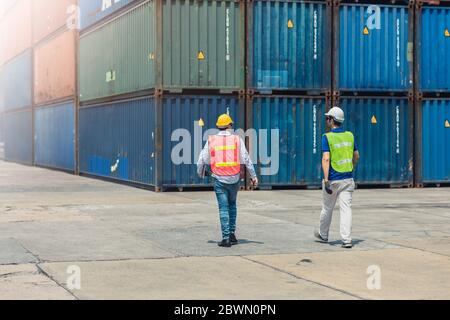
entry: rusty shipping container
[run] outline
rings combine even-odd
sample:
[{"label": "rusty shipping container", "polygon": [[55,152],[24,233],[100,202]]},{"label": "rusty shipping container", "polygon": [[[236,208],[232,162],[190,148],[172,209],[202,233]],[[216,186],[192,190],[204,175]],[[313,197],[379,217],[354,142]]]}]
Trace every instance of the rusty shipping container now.
[{"label": "rusty shipping container", "polygon": [[34,53],[34,103],[39,105],[69,97],[75,96],[76,63],[75,60],[75,43],[76,31],[66,31],[35,48]]},{"label": "rusty shipping container", "polygon": [[0,66],[13,58],[23,52],[32,45],[31,4],[31,0],[19,0],[16,4],[9,9],[8,12],[0,22]]},{"label": "rusty shipping container", "polygon": [[33,0],[33,41],[35,44],[42,40],[46,37],[57,31],[59,29],[71,24],[75,27],[75,20],[77,0]]}]

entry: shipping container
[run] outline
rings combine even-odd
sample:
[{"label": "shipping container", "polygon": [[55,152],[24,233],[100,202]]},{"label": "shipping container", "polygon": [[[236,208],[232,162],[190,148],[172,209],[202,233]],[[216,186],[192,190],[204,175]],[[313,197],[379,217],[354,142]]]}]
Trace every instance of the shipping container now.
[{"label": "shipping container", "polygon": [[155,25],[154,16],[155,10],[154,1],[149,1],[134,8],[130,11],[101,26],[95,30],[83,35],[80,40],[79,79],[80,101],[87,101],[144,90],[155,87],[155,68],[153,58],[155,50]]},{"label": "shipping container", "polygon": [[[85,102],[115,96],[125,95],[147,90],[162,89],[166,91],[179,93],[186,89],[206,89],[224,93],[243,91],[245,87],[245,44],[244,3],[229,0],[209,1],[204,2],[171,0],[162,2],[162,20],[159,16],[155,0],[141,3],[109,21],[83,34],[80,40],[80,58],[79,67],[80,101]],[[162,35],[157,37],[157,29],[161,29]],[[157,48],[161,51],[158,55]]]},{"label": "shipping container", "polygon": [[416,28],[418,64],[418,90],[424,92],[446,92],[450,91],[450,66],[447,64],[450,57],[450,3],[445,6],[441,7],[423,6],[419,6],[417,17],[417,28]]},{"label": "shipping container", "polygon": [[77,0],[32,0],[33,4],[33,40],[35,44],[47,37],[61,28],[76,27],[76,10]]},{"label": "shipping container", "polygon": [[34,103],[38,105],[48,103],[56,100],[60,100],[69,97],[74,97],[75,93],[76,69],[76,53],[75,44],[77,33],[76,31],[65,31],[34,48]]},{"label": "shipping container", "polygon": [[114,14],[136,0],[78,0],[79,5],[80,17],[80,27],[82,30],[87,28]]},{"label": "shipping container", "polygon": [[250,152],[256,165],[261,187],[276,187],[297,186],[316,187],[320,186],[322,177],[321,164],[321,138],[325,130],[325,113],[327,109],[327,100],[323,97],[285,96],[270,96],[256,95],[247,102],[247,129],[255,130],[257,138],[250,139]]},{"label": "shipping container", "polygon": [[331,90],[331,46],[332,12],[331,5],[323,1],[291,1],[269,0],[256,0],[248,3],[248,63],[249,69],[248,88],[259,91],[272,90],[306,90],[323,92]]},{"label": "shipping container", "polygon": [[212,186],[212,179],[200,179],[197,174],[197,163],[200,152],[207,140],[207,136],[217,133],[216,124],[218,117],[228,112],[234,121],[234,128],[238,134],[244,131],[245,125],[244,119],[245,115],[245,100],[237,97],[224,95],[218,96],[179,96],[175,95],[162,97],[163,148],[162,167],[162,188],[177,188],[207,186]]},{"label": "shipping container", "polygon": [[3,66],[1,67],[0,76],[0,110],[6,110],[6,111],[23,108],[30,107],[32,103],[32,88],[31,90],[32,82],[31,76],[32,70],[32,54],[31,50],[28,50],[23,53]]},{"label": "shipping container", "polygon": [[8,14],[3,17],[0,21],[0,40],[0,66],[31,47],[32,43],[32,30],[31,13],[32,9],[31,4],[31,0],[18,0],[17,3],[8,10]]},{"label": "shipping container", "polygon": [[147,185],[154,185],[155,163],[155,98],[144,98],[141,99],[115,102],[80,108],[79,113],[79,163],[80,173],[129,182]]},{"label": "shipping container", "polygon": [[413,90],[413,5],[408,1],[397,1],[395,5],[378,4],[375,0],[372,4],[346,3],[342,1],[335,9],[335,74],[334,81],[335,90],[344,91],[372,91],[395,92]]},{"label": "shipping container", "polygon": [[23,110],[6,113],[3,116],[4,134],[4,138],[5,160],[18,163],[30,165],[32,164],[32,152],[33,148],[32,137],[32,112],[30,108],[26,110]]},{"label": "shipping container", "polygon": [[184,89],[215,89],[225,92],[236,92],[245,89],[245,8],[244,1],[225,0],[207,1],[162,0],[163,14],[162,57],[157,57],[156,61],[162,61],[163,87],[172,91]]},{"label": "shipping container", "polygon": [[74,171],[75,157],[75,110],[73,101],[67,102],[34,109],[34,163],[39,166],[47,167],[69,171]]},{"label": "shipping container", "polygon": [[443,99],[425,99],[417,103],[416,122],[417,127],[416,132],[416,183],[420,186],[427,184],[431,184],[450,183],[450,98]]},{"label": "shipping container", "polygon": [[343,128],[354,133],[356,145],[362,158],[355,171],[355,179],[357,184],[364,185],[413,186],[413,104],[406,98],[382,97],[353,97],[349,98],[341,98],[339,104],[346,114],[346,120]]}]

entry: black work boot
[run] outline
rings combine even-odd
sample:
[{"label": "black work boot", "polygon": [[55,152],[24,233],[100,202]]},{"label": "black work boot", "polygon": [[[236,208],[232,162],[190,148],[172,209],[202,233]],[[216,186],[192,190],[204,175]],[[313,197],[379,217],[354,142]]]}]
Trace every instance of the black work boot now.
[{"label": "black work boot", "polygon": [[218,244],[219,247],[231,247],[231,244],[230,239],[225,239],[223,240],[219,243]]},{"label": "black work boot", "polygon": [[233,232],[230,236],[230,239],[231,245],[237,245],[238,243],[238,241],[234,233]]}]

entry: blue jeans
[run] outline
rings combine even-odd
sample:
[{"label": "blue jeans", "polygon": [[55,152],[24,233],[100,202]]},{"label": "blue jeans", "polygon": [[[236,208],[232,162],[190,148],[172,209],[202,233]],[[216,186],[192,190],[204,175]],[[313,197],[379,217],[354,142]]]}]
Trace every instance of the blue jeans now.
[{"label": "blue jeans", "polygon": [[223,239],[228,239],[230,235],[235,233],[236,229],[237,211],[237,196],[239,189],[239,182],[235,184],[225,184],[220,182],[216,180],[214,186],[217,199],[219,207],[220,219]]}]

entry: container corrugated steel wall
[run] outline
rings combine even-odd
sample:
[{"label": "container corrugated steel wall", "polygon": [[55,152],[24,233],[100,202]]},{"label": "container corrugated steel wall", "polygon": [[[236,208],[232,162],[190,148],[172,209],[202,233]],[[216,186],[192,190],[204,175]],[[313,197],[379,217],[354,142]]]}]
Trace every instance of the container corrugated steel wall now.
[{"label": "container corrugated steel wall", "polygon": [[[206,141],[202,139],[207,130],[214,129],[207,132],[214,135],[215,131],[217,118],[222,114],[229,112],[235,122],[235,130],[243,129],[245,125],[244,119],[245,115],[244,100],[229,96],[170,96],[162,98],[163,122],[163,171],[162,183],[163,187],[173,187],[200,186],[211,185],[213,181],[206,179],[200,179],[197,174],[197,168],[196,164],[200,153]],[[184,141],[176,133],[189,133],[192,141]],[[181,154],[184,163],[178,163],[172,156],[172,151],[177,156]],[[183,152],[178,152],[181,145],[191,149]],[[200,126],[201,120],[204,124],[203,128]],[[174,132],[179,129],[184,132]],[[176,141],[172,141],[172,133],[174,140]]]},{"label": "container corrugated steel wall", "polygon": [[424,7],[419,10],[418,19],[417,35],[418,39],[418,48],[417,50],[419,58],[418,75],[419,73],[419,90],[424,91],[450,91],[450,66],[448,62],[450,58],[450,7]]},{"label": "container corrugated steel wall", "polygon": [[417,181],[423,183],[450,183],[450,99],[427,99],[418,105],[420,115],[418,121],[418,126],[420,135],[417,136],[418,151],[417,158],[421,160],[418,161],[418,170]]},{"label": "container corrugated steel wall", "polygon": [[32,110],[22,110],[15,112],[5,113],[3,121],[4,126],[5,160],[25,164],[32,164]]},{"label": "container corrugated steel wall", "polygon": [[82,36],[80,40],[79,76],[80,96],[80,101],[86,101],[148,89],[155,86],[155,68],[153,59],[155,50],[155,25],[154,18],[155,14],[154,1],[150,1],[132,9],[132,10],[97,29]]},{"label": "container corrugated steel wall", "polygon": [[71,16],[76,14],[75,7],[77,0],[32,0],[33,4],[33,40],[35,44],[59,29],[60,28],[64,27]]},{"label": "container corrugated steel wall", "polygon": [[[337,48],[335,68],[335,86],[337,90],[386,91],[405,91],[412,89],[413,83],[412,71],[410,65],[413,58],[409,40],[411,35],[410,30],[413,19],[410,15],[408,6],[353,4],[341,4],[338,8],[338,27],[334,28],[338,31],[336,44]],[[380,19],[378,26],[376,17],[379,12]]]},{"label": "container corrugated steel wall", "polygon": [[89,27],[103,19],[113,14],[120,9],[131,3],[136,0],[78,0],[79,4],[80,12],[80,25],[81,29],[85,29]]},{"label": "container corrugated steel wall", "polygon": [[20,54],[32,45],[32,36],[31,13],[32,10],[31,5],[31,0],[19,0],[15,5],[11,7],[7,14],[3,18],[0,22],[0,41],[0,66],[11,59]]},{"label": "container corrugated steel wall", "polygon": [[28,50],[10,61],[2,67],[0,79],[0,109],[6,110],[10,110],[28,107],[31,107],[32,102],[31,75],[32,69],[31,65],[32,61],[32,55],[31,50]]},{"label": "container corrugated steel wall", "polygon": [[155,161],[154,157],[155,117],[155,98],[144,98],[136,100],[124,101],[83,108],[79,110],[79,160],[80,172],[96,176],[149,185],[154,185]]},{"label": "container corrugated steel wall", "polygon": [[75,95],[75,74],[76,70],[75,51],[75,43],[76,31],[67,31],[60,34],[48,41],[35,48],[34,53],[34,104],[42,104],[61,99],[73,96]]},{"label": "container corrugated steel wall", "polygon": [[40,166],[72,171],[74,170],[75,132],[75,117],[74,101],[34,109],[34,123],[34,145],[35,143],[34,154],[35,164]]},{"label": "container corrugated steel wall", "polygon": [[163,0],[163,53],[161,58],[163,62],[163,86],[170,89],[203,88],[211,89],[234,90],[245,89],[245,7],[242,1],[225,0],[211,1],[195,1]]},{"label": "container corrugated steel wall", "polygon": [[372,184],[413,185],[413,139],[412,135],[413,117],[413,109],[406,98],[390,98],[379,97],[375,98],[340,98],[340,106],[346,114],[346,120],[343,128],[354,133],[356,142],[361,158],[355,173],[355,179],[358,184]]},{"label": "container corrugated steel wall", "polygon": [[331,84],[331,7],[325,2],[257,0],[250,2],[248,10],[249,22],[248,30],[249,34],[248,49],[249,67],[251,76],[248,86],[255,89],[280,89],[303,90],[330,90]]},{"label": "container corrugated steel wall", "polygon": [[[321,168],[321,137],[325,130],[326,98],[283,96],[256,96],[248,104],[249,112],[247,117],[249,122],[248,127],[258,131],[258,141],[259,149],[255,147],[256,142],[250,143],[250,150],[258,149],[258,156],[257,168],[261,186],[292,186],[296,185],[311,186],[317,186],[321,184],[322,175]],[[279,130],[279,153],[277,154],[272,143],[272,130]],[[276,157],[280,158],[277,172],[273,175],[261,175],[261,169],[271,167],[276,170]],[[275,158],[269,165],[261,165],[261,155]],[[267,146],[268,151],[267,155],[261,150],[260,145]],[[259,130],[267,130],[265,142],[263,131]]]}]

